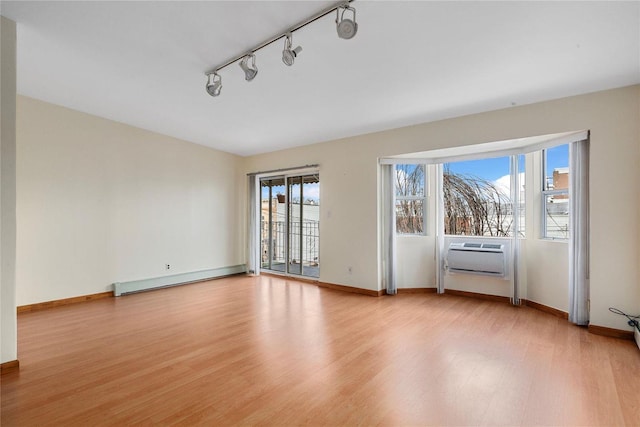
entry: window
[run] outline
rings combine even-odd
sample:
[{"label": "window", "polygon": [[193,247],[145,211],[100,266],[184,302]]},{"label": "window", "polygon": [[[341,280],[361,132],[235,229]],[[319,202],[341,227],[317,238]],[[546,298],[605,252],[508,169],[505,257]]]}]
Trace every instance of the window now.
[{"label": "window", "polygon": [[542,189],[543,212],[542,231],[542,237],[548,239],[568,239],[569,227],[569,145],[565,144],[542,151],[543,176]]},{"label": "window", "polygon": [[426,204],[426,192],[425,165],[407,164],[399,164],[395,166],[396,177],[395,184],[395,190],[396,232],[400,234],[404,234],[425,235],[425,230],[424,223]]},{"label": "window", "polygon": [[[444,224],[445,234],[454,235],[509,237],[513,235],[514,215],[513,202],[511,198],[511,156],[445,163],[443,167]],[[518,173],[520,190],[518,194],[519,204],[517,211],[519,221],[518,234],[524,236],[524,156],[520,154],[517,158],[517,169],[514,173]]]}]

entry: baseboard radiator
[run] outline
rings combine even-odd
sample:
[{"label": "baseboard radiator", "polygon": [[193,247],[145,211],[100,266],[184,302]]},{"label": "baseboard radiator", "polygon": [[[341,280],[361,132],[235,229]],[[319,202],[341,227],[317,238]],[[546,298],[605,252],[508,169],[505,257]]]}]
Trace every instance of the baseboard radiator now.
[{"label": "baseboard radiator", "polygon": [[197,271],[159,277],[123,282],[117,282],[113,284],[114,290],[114,296],[118,297],[128,294],[161,288],[187,284],[246,272],[246,264]]}]

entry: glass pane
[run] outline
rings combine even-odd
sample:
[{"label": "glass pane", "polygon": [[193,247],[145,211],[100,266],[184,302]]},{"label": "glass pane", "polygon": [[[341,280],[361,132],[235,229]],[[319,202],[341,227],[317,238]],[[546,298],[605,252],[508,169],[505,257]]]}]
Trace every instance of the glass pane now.
[{"label": "glass pane", "polygon": [[301,222],[302,214],[301,209],[303,205],[301,203],[302,199],[301,189],[302,191],[302,177],[292,177],[288,179],[289,187],[288,195],[289,197],[289,253],[288,272],[295,274],[302,274],[301,263],[301,248],[300,244],[301,232]]},{"label": "glass pane", "polygon": [[545,208],[546,224],[545,237],[549,238],[564,239],[568,239],[569,213],[569,198],[568,194],[550,195],[545,195]]},{"label": "glass pane", "polygon": [[569,173],[569,144],[563,145],[544,150],[545,160],[545,181],[545,190],[562,190],[570,188],[568,179]]},{"label": "glass pane", "polygon": [[285,260],[285,189],[283,178],[269,179],[261,180],[261,262],[262,268],[278,271],[284,271],[286,265]]},{"label": "glass pane", "polygon": [[318,175],[303,176],[303,197],[302,240],[303,244],[302,249],[302,275],[312,277],[319,277],[319,237],[320,185]]},{"label": "glass pane", "polygon": [[423,205],[424,199],[417,199],[413,200],[396,200],[396,232],[403,234],[422,234],[424,229],[423,217],[424,207]]},{"label": "glass pane", "polygon": [[474,160],[445,163],[443,168],[453,174],[462,175],[481,179],[490,182],[502,182],[506,181],[508,187],[510,168],[510,161],[509,157],[497,157]]},{"label": "glass pane", "polygon": [[491,236],[504,237],[512,235],[513,216],[510,192],[511,181],[509,157],[492,158],[458,162],[445,163],[443,171],[444,221],[445,234],[456,235]]},{"label": "glass pane", "polygon": [[419,165],[403,164],[401,165],[396,165],[396,181],[395,186],[396,196],[410,196],[425,197],[425,169],[424,165]]}]

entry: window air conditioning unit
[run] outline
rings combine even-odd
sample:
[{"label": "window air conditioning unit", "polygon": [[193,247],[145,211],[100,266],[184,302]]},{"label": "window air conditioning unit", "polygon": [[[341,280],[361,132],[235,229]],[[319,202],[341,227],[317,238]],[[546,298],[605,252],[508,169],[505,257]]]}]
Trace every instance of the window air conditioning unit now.
[{"label": "window air conditioning unit", "polygon": [[484,275],[504,278],[506,275],[506,256],[504,244],[466,242],[468,243],[451,243],[448,248],[447,259],[448,271],[454,273],[466,273]]}]

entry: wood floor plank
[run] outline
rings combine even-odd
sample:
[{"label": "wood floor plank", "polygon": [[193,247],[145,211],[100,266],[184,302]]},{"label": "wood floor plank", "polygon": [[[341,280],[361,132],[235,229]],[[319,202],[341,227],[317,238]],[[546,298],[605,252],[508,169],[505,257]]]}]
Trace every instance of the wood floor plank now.
[{"label": "wood floor plank", "polygon": [[530,308],[451,295],[416,294],[376,297],[345,293],[280,277],[237,277],[19,314],[18,321],[20,371],[1,376],[1,422],[2,426],[246,425],[640,425],[640,351],[629,341],[594,335],[561,319]]}]

